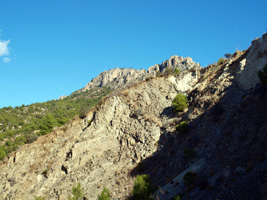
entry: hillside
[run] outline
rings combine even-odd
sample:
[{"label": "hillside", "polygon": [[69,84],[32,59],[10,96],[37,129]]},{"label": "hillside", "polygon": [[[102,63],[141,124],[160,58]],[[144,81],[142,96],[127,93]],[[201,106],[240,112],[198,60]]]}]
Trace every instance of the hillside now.
[{"label": "hillside", "polygon": [[63,126],[74,119],[76,117],[83,117],[89,110],[97,105],[101,99],[109,93],[110,89],[106,87],[100,88],[95,88],[85,92],[77,94],[73,94],[63,99],[49,101],[41,103],[35,103],[27,106],[23,105],[19,107],[11,108],[13,107],[5,107],[0,110],[0,160],[4,159],[8,154],[17,149],[24,144],[28,144],[36,140],[40,135],[44,135],[49,133],[55,128]]},{"label": "hillside", "polygon": [[[167,61],[160,65],[156,65],[151,68],[156,76],[149,76],[140,81],[116,90],[105,97],[98,108],[90,111],[84,119],[77,119],[69,123],[63,128],[55,130],[47,135],[41,136],[33,143],[24,145],[17,151],[10,154],[0,165],[0,181],[1,195],[3,199],[34,199],[40,196],[46,199],[67,199],[74,184],[80,182],[85,189],[85,196],[89,199],[96,199],[105,186],[110,189],[113,199],[125,199],[131,196],[137,174],[150,174],[151,182],[155,187],[154,194],[156,199],[170,199],[179,195],[184,199],[248,199],[265,199],[267,195],[267,161],[266,157],[267,143],[266,135],[267,131],[267,89],[265,85],[261,84],[258,75],[258,71],[263,69],[267,62],[267,33],[261,38],[254,40],[248,50],[235,52],[229,59],[223,59],[219,62],[202,69],[193,70],[185,67],[180,73],[173,75],[174,70],[178,65],[175,61],[180,57],[175,57],[173,61]],[[172,102],[178,93],[186,95],[189,107],[178,113],[172,108]],[[160,66],[171,66],[175,67],[165,67],[165,71],[171,68],[171,73],[164,73]],[[267,76],[262,71],[261,79],[263,84]],[[188,125],[182,128],[178,125],[185,121]],[[190,177],[185,181],[184,176]],[[164,74],[156,74],[157,71]]]},{"label": "hillside", "polygon": [[97,77],[93,79],[83,88],[74,92],[69,96],[61,96],[58,100],[54,100],[41,103],[35,103],[27,106],[23,105],[19,107],[12,108],[11,106],[0,109],[0,160],[3,160],[10,153],[16,150],[21,146],[35,141],[40,135],[44,135],[49,133],[54,129],[65,125],[76,117],[82,118],[89,110],[99,104],[100,100],[113,90],[129,86],[141,81],[142,81],[151,76],[169,74],[173,74],[175,69],[180,71],[191,70],[199,70],[202,68],[189,57],[184,58],[177,56],[172,56],[170,59],[151,67],[147,70],[140,70],[123,68],[123,69],[116,68],[100,73]]}]

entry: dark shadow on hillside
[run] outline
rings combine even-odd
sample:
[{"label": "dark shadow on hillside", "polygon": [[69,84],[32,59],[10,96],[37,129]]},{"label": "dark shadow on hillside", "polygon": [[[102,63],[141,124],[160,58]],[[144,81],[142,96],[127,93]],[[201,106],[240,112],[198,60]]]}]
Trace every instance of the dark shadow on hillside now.
[{"label": "dark shadow on hillside", "polygon": [[[197,192],[191,194],[188,189],[182,193],[188,195],[189,199],[194,199],[197,197],[200,199],[216,199],[216,195],[220,193],[223,198],[227,187],[234,184],[235,180],[250,173],[254,173],[253,169],[257,170],[256,166],[266,159],[265,151],[267,148],[267,141],[266,137],[267,127],[267,88],[258,84],[252,91],[242,91],[234,78],[232,84],[224,90],[224,96],[213,106],[206,105],[207,107],[206,111],[188,124],[188,131],[184,133],[172,132],[168,132],[163,128],[158,145],[158,150],[151,156],[144,159],[131,173],[132,177],[138,174],[149,174],[154,185],[161,187],[168,183],[180,185],[177,183],[171,183],[172,179],[182,172],[195,162],[201,158],[205,158],[205,168],[198,176],[205,177],[205,181],[208,181],[208,186],[199,190],[198,186]],[[259,189],[253,191],[249,190],[249,183],[240,186],[240,189],[244,194],[232,194],[231,199],[236,199],[246,198],[245,194],[253,195],[257,193],[260,194]],[[171,107],[167,107],[162,111],[161,116],[176,117]],[[197,99],[198,93],[194,90],[187,98]],[[205,90],[202,95],[212,94],[212,90],[209,91]],[[189,106],[200,106],[202,102],[196,102]],[[231,175],[227,176],[223,175],[227,169]],[[220,75],[224,69],[218,69]],[[258,181],[262,184],[267,180],[263,180]],[[183,117],[188,116],[186,112]],[[251,180],[253,184],[256,181]],[[214,175],[218,175],[217,179]],[[169,191],[162,191],[167,193]]]},{"label": "dark shadow on hillside", "polygon": [[169,118],[173,118],[177,116],[177,113],[174,112],[173,107],[169,106],[170,107],[166,107],[162,112],[161,114],[160,112],[160,116],[162,117],[165,116]]}]

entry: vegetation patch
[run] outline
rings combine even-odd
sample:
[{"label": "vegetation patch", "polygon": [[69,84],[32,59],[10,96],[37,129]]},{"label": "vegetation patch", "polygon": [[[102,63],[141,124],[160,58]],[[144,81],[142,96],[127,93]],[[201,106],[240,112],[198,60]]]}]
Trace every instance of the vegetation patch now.
[{"label": "vegetation patch", "polygon": [[179,195],[177,195],[171,198],[173,199],[170,200],[181,200],[181,196]]},{"label": "vegetation patch", "polygon": [[3,160],[9,153],[18,149],[21,145],[34,142],[40,135],[45,135],[53,131],[54,128],[62,126],[75,118],[75,116],[80,116],[80,118],[84,118],[89,110],[97,105],[98,102],[111,91],[109,88],[104,87],[99,89],[92,89],[86,92],[74,93],[64,99],[60,100],[55,100],[49,101],[42,103],[35,103],[27,106],[23,105],[19,107],[11,107],[11,106],[0,109],[0,160]]},{"label": "vegetation patch", "polygon": [[72,189],[72,195],[70,195],[68,196],[68,200],[83,200],[85,197],[84,192],[84,188],[82,188],[80,181],[78,184],[73,186]]},{"label": "vegetation patch", "polygon": [[184,109],[188,107],[188,101],[186,95],[184,95],[180,93],[178,94],[177,95],[172,102],[172,106],[175,110],[176,112],[180,112],[184,111]]},{"label": "vegetation patch", "polygon": [[181,71],[180,69],[176,68],[174,70],[174,75],[179,75]]},{"label": "vegetation patch", "polygon": [[132,198],[135,200],[151,200],[154,198],[150,197],[153,192],[153,189],[150,182],[150,176],[145,174],[142,175],[137,175],[137,177],[134,183],[133,193],[132,194]]},{"label": "vegetation patch", "polygon": [[101,193],[102,194],[98,195],[98,200],[111,200],[111,195],[109,189],[108,189],[105,187]]}]

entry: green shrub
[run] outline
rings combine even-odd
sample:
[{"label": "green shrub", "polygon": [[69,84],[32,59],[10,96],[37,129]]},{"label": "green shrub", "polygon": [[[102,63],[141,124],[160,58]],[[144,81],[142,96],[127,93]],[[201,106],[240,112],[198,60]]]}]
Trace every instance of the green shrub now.
[{"label": "green shrub", "polygon": [[137,175],[137,177],[134,183],[133,194],[133,196],[132,196],[134,200],[150,200],[150,194],[152,194],[152,190],[153,190],[150,183],[150,176],[148,175],[145,174],[141,175]]},{"label": "green shrub", "polygon": [[169,68],[167,67],[164,72],[164,74],[165,76],[172,75],[174,72],[173,68]]},{"label": "green shrub", "polygon": [[37,140],[38,136],[35,134],[28,134],[30,135],[26,135],[26,143],[31,143]]},{"label": "green shrub", "polygon": [[187,103],[188,103],[187,97],[184,95],[180,93],[178,94],[177,95],[172,102],[172,106],[175,110],[177,112],[181,112],[186,108],[188,107]]},{"label": "green shrub", "polygon": [[82,119],[84,119],[89,111],[89,109],[84,107],[82,107],[80,111],[79,117]]},{"label": "green shrub", "polygon": [[68,199],[69,200],[82,200],[84,197],[84,188],[81,187],[81,183],[79,182],[76,187],[75,184],[72,188],[72,196],[73,196],[72,198],[69,194]]},{"label": "green shrub", "polygon": [[267,85],[267,64],[266,64],[262,71],[258,71],[258,76],[262,85]]},{"label": "green shrub", "polygon": [[174,69],[174,74],[176,75],[180,74],[181,70],[177,68]]},{"label": "green shrub", "polygon": [[181,200],[181,196],[179,195],[177,195],[173,197],[172,200]]},{"label": "green shrub", "polygon": [[224,56],[226,57],[224,58],[231,58],[232,56],[232,54],[228,53],[227,52]]},{"label": "green shrub", "polygon": [[187,132],[188,128],[188,122],[184,121],[180,122],[176,127],[176,131],[183,133]]},{"label": "green shrub", "polygon": [[108,188],[107,190],[106,186],[101,193],[102,194],[98,195],[98,200],[111,200],[111,196],[109,190]]},{"label": "green shrub", "polygon": [[0,149],[0,160],[3,160],[6,156],[6,152],[5,151]]},{"label": "green shrub", "polygon": [[184,181],[184,185],[188,187],[196,184],[197,180],[197,174],[194,172],[188,172],[184,175],[183,179]]}]

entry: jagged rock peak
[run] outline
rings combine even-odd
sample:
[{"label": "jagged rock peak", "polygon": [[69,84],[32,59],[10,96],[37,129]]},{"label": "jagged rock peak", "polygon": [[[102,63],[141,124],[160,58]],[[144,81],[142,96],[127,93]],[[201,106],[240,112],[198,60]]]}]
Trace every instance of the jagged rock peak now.
[{"label": "jagged rock peak", "polygon": [[177,68],[181,70],[182,71],[189,70],[194,68],[197,69],[201,69],[201,67],[199,63],[194,62],[192,58],[191,57],[187,57],[183,58],[182,56],[173,55],[175,56],[171,56],[169,60],[163,61],[162,64],[158,64],[150,67],[149,68],[148,70],[150,74],[151,73],[154,71],[158,71],[162,72],[168,68]]},{"label": "jagged rock peak", "polygon": [[160,65],[159,64],[152,66],[147,70],[142,69],[140,70],[129,68],[116,68],[105,71],[101,73],[95,78],[91,81],[83,88],[79,91],[83,91],[90,90],[91,88],[107,86],[111,88],[112,89],[116,89],[124,86],[129,83],[136,82],[143,80],[147,77],[150,76],[155,76],[157,71],[161,72],[165,72],[166,68],[178,68],[182,71],[193,69],[200,70],[201,68],[199,64],[200,63],[196,63],[189,57],[184,58],[181,56],[177,56],[175,55],[170,57],[170,59],[165,61]]}]

